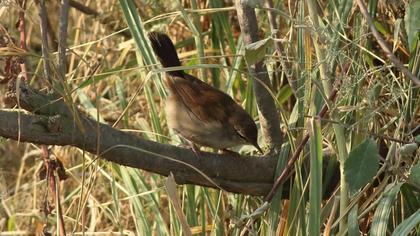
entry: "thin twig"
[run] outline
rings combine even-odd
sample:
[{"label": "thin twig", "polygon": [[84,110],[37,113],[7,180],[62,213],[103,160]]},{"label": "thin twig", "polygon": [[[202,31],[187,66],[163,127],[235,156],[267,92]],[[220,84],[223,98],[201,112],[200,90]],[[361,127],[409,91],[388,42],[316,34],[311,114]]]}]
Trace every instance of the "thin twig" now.
[{"label": "thin twig", "polygon": [[[66,235],[65,231],[64,220],[62,213],[62,207],[60,201],[58,183],[57,178],[59,175],[57,171],[60,167],[57,165],[57,161],[50,159],[50,153],[46,145],[41,145],[41,156],[43,160],[45,169],[46,176],[45,174],[46,183],[49,184],[49,190],[51,191],[55,206],[58,218],[58,222],[60,235]],[[48,208],[46,212],[45,211],[47,224],[48,224],[48,215],[51,213],[49,207]],[[45,196],[44,202],[48,204],[48,190]]]},{"label": "thin twig", "polygon": [[375,27],[373,21],[368,12],[362,0],[357,0],[357,3],[359,7],[360,11],[366,20],[371,30],[373,35],[377,41],[379,45],[385,53],[386,55],[397,68],[406,76],[412,80],[416,87],[420,87],[420,80],[407,69],[403,64],[392,52],[385,41]]},{"label": "thin twig", "polygon": [[100,23],[111,29],[111,30],[116,32],[121,31],[117,34],[124,36],[126,38],[131,38],[132,36],[128,29],[125,30],[121,28],[115,28],[115,26],[111,23],[110,22],[108,17],[104,16],[104,14],[100,12],[77,1],[73,0],[69,0],[69,5],[75,9],[87,15],[94,16],[92,17],[97,17]]},{"label": "thin twig", "polygon": [[40,0],[39,3],[39,14],[41,23],[40,26],[41,30],[42,50],[42,55],[44,63],[44,74],[48,81],[51,87],[52,84],[52,75],[50,66],[49,61],[49,55],[48,36],[48,32],[47,15],[45,5],[45,0]]},{"label": "thin twig", "polygon": [[[71,107],[71,110],[76,111],[76,105],[72,101],[69,89],[66,83],[67,59],[66,53],[67,47],[67,29],[68,25],[69,5],[69,0],[61,0],[60,14],[59,19],[60,17],[59,29],[58,46],[59,44],[58,51],[58,61],[59,77],[61,81],[61,87],[58,87],[56,90],[57,93],[62,95],[65,102],[67,106]],[[74,116],[75,122],[80,130],[83,132],[84,128],[81,124],[79,116],[77,112],[74,112],[72,115]]]},{"label": "thin twig", "polygon": [[51,21],[48,15],[46,15],[48,35],[50,38],[51,45],[50,49],[52,49],[54,51],[58,50],[58,40],[56,36],[56,34],[52,26]]},{"label": "thin twig", "polygon": [[66,54],[67,44],[66,40],[67,40],[68,15],[69,11],[69,0],[61,0],[60,17],[59,31],[58,40],[59,47],[58,50],[58,64],[60,76],[62,81],[65,81],[66,70],[67,64],[67,59]]},{"label": "thin twig", "polygon": [[98,16],[99,14],[99,12],[78,2],[74,0],[70,0],[69,3],[70,6],[84,13],[85,14],[89,15]]},{"label": "thin twig", "polygon": [[[26,44],[25,18],[26,0],[18,0],[17,2],[21,8],[19,11],[18,22],[18,29],[20,33],[20,48],[25,50],[27,49]],[[26,67],[25,59],[23,58],[22,57],[22,61],[20,64],[22,74],[25,81],[29,81],[28,75]]]},{"label": "thin twig", "polygon": [[50,186],[52,193],[53,191],[54,196],[53,196],[55,204],[56,209],[56,213],[58,217],[58,223],[60,234],[65,236],[66,234],[64,217],[63,216],[62,208],[60,200],[60,192],[58,186],[59,181],[57,181],[58,179],[57,174],[57,170],[55,167],[51,173],[50,171],[50,177],[49,175],[50,181]]},{"label": "thin twig", "polygon": [[[293,79],[293,72],[292,67],[287,59],[287,64],[284,60],[280,60],[284,57],[283,54],[284,49],[280,40],[275,40],[274,43],[276,50],[277,54],[280,59],[279,61],[284,72],[288,82],[294,93],[296,93],[297,87],[296,80]],[[273,37],[277,39],[280,38],[280,31],[279,31],[276,19],[277,13],[276,11],[267,11],[270,28],[272,36]],[[267,9],[274,9],[274,5],[272,0],[266,0],[265,5]],[[286,54],[286,58],[289,58],[288,57]]]}]

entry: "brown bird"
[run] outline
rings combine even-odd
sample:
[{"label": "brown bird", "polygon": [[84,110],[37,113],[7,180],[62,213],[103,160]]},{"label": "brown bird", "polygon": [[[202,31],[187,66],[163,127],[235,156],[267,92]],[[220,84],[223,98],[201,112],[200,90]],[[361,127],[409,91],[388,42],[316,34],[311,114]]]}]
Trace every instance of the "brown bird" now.
[{"label": "brown bird", "polygon": [[[227,148],[245,144],[251,144],[263,153],[257,142],[257,128],[255,123],[249,114],[228,95],[193,76],[188,74],[181,70],[165,72],[165,83],[169,90],[170,94],[167,100],[165,109],[167,118],[168,126],[174,130],[177,134],[189,141],[194,152],[199,156],[199,151],[194,144],[210,147],[231,153]],[[164,68],[182,66],[172,41],[166,34],[158,32],[152,32],[148,34],[152,47],[156,55]]]}]

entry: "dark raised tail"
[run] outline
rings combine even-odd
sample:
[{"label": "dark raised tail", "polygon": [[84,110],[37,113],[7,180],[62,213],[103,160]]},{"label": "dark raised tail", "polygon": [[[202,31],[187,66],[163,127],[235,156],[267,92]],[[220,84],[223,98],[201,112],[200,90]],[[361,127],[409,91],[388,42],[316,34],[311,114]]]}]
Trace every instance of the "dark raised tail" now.
[{"label": "dark raised tail", "polygon": [[149,32],[148,37],[151,42],[152,47],[157,57],[161,63],[163,67],[172,67],[181,66],[180,60],[179,59],[175,48],[173,43],[170,38],[166,34],[154,31],[154,32]]}]

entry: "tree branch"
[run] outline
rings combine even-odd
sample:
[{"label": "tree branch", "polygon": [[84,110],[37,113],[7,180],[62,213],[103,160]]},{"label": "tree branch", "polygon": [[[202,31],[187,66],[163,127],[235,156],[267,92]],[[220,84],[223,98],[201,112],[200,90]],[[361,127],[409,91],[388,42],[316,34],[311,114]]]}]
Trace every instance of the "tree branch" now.
[{"label": "tree branch", "polygon": [[[18,111],[0,110],[0,136],[17,140],[20,135],[20,141],[40,144],[57,145],[63,146],[68,145],[80,148],[94,154],[100,153],[99,157],[115,163],[140,169],[167,176],[172,172],[178,184],[189,183],[204,186],[215,187],[219,186],[226,191],[250,195],[264,196],[268,193],[273,183],[276,159],[272,158],[259,158],[247,156],[236,157],[203,152],[203,158],[197,158],[191,150],[170,145],[158,143],[143,139],[132,134],[115,129],[106,124],[99,124],[99,133],[97,127],[97,122],[80,113],[78,115],[85,131],[83,134],[74,123],[73,115],[64,102],[51,95],[46,95],[21,85],[19,100],[21,107],[36,114],[29,114],[21,113],[19,118]],[[7,99],[12,100],[17,98],[14,93],[8,93]],[[98,146],[97,144],[98,134],[101,138]],[[20,127],[17,120],[20,119]]]},{"label": "tree branch", "polygon": [[[271,87],[266,67],[262,61],[261,61],[253,65],[248,65],[251,73],[255,75],[256,78],[253,83],[256,97],[256,100],[260,114],[260,121],[261,127],[265,141],[269,144],[271,150],[278,151],[282,143],[282,134],[280,130],[279,118],[274,101],[274,100],[266,89]],[[236,0],[236,8],[243,39],[246,45],[259,41],[258,25],[254,9],[244,3],[240,0]]]},{"label": "tree branch", "polygon": [[[19,0],[17,2],[21,8],[19,11],[18,21],[17,26],[18,26],[18,30],[20,33],[20,41],[19,45],[21,49],[26,50],[26,31],[25,16],[26,4],[26,0]],[[29,81],[28,72],[27,74],[26,63],[25,58],[22,58],[22,62],[20,63],[21,71],[23,75],[23,77],[26,82]]]},{"label": "tree branch", "polygon": [[50,66],[49,56],[48,37],[48,28],[47,15],[47,11],[45,5],[45,0],[40,0],[38,4],[39,4],[39,15],[41,24],[40,25],[41,30],[42,50],[42,54],[44,66],[44,74],[51,86],[52,86],[52,74]]}]

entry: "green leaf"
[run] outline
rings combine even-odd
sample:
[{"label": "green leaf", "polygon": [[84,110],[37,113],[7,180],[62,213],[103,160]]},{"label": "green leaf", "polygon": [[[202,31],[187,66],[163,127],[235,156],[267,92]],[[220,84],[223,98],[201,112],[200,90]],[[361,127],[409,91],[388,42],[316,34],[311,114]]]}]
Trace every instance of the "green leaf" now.
[{"label": "green leaf", "polygon": [[393,183],[388,185],[385,189],[381,199],[376,210],[375,211],[373,218],[372,227],[369,234],[371,236],[376,236],[387,235],[386,233],[388,226],[388,222],[393,203],[403,183]]},{"label": "green leaf", "polygon": [[[279,226],[279,222],[283,209],[282,205],[283,203],[282,197],[283,189],[283,183],[278,189],[278,190],[271,202],[268,214],[269,219],[271,228],[270,231],[270,235],[275,235],[276,230],[277,232],[277,227]],[[287,163],[288,158],[290,151],[290,143],[285,143],[282,147],[279,154],[278,155],[276,167],[275,178],[277,178],[281,173],[285,167]]]},{"label": "green leaf", "polygon": [[405,18],[405,26],[407,34],[407,40],[409,44],[409,47],[410,51],[414,50],[415,41],[416,35],[420,30],[420,14],[418,14],[420,11],[420,0],[411,0],[407,8]]},{"label": "green leaf", "polygon": [[260,206],[253,212],[250,214],[244,215],[243,214],[239,220],[243,222],[246,220],[251,219],[257,219],[263,215],[269,208],[270,206],[269,202],[265,202]]},{"label": "green leaf", "polygon": [[408,143],[410,144],[406,144],[402,146],[399,150],[400,155],[405,156],[410,156],[414,154],[417,150],[418,148],[418,144],[416,143]]},{"label": "green leaf", "polygon": [[357,190],[365,185],[375,176],[379,166],[378,151],[377,145],[374,140],[370,139],[366,139],[366,140],[354,148],[349,154],[349,156],[344,165],[344,171],[345,179],[348,185],[350,195],[353,195]]},{"label": "green leaf", "polygon": [[368,92],[368,100],[370,103],[374,102],[378,100],[378,96],[379,97],[383,87],[381,83],[376,83]]},{"label": "green leaf", "polygon": [[284,86],[283,86],[278,93],[277,97],[278,103],[280,105],[287,101],[290,97],[291,96],[293,95],[292,90],[289,84],[288,84]]},{"label": "green leaf", "polygon": [[400,38],[399,36],[401,32],[401,27],[402,19],[397,19],[394,23],[393,41],[393,49],[391,50],[395,51],[397,49],[398,45],[400,42]]},{"label": "green leaf", "polygon": [[356,204],[350,211],[348,217],[348,236],[356,236],[360,235],[359,225],[357,217],[358,217],[358,207]]},{"label": "green leaf", "polygon": [[390,35],[386,28],[382,23],[377,20],[374,20],[374,25],[377,30],[383,35],[387,37],[391,36]]},{"label": "green leaf", "polygon": [[245,59],[249,66],[250,65],[254,64],[260,61],[264,58],[266,53],[266,49],[273,44],[273,39],[271,38],[267,38],[250,44],[245,47]]},{"label": "green leaf", "polygon": [[97,109],[95,105],[93,104],[89,98],[83,91],[84,90],[77,90],[76,93],[79,99],[80,103],[84,108],[87,113],[95,120],[97,120],[99,117],[99,122],[103,123],[104,121],[103,117],[99,114]]},{"label": "green leaf", "polygon": [[309,130],[310,139],[309,137],[310,151],[310,174],[309,209],[309,222],[308,226],[309,230],[309,235],[320,235],[321,221],[320,222],[321,214],[322,190],[322,165],[323,161],[322,142],[323,138],[321,132],[321,125],[319,119],[313,119],[309,122],[310,132]]},{"label": "green leaf", "polygon": [[14,231],[16,228],[16,215],[11,215],[7,221],[7,231]]},{"label": "green leaf", "polygon": [[407,235],[411,232],[413,228],[419,225],[420,221],[420,209],[413,214],[398,225],[394,231],[392,235],[393,236],[403,236]]},{"label": "green leaf", "polygon": [[419,185],[420,185],[420,163],[419,163],[415,165],[411,168],[410,172],[410,176],[409,177],[411,181]]}]

